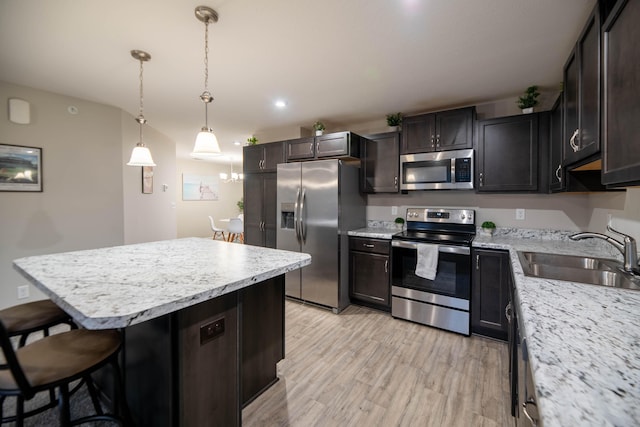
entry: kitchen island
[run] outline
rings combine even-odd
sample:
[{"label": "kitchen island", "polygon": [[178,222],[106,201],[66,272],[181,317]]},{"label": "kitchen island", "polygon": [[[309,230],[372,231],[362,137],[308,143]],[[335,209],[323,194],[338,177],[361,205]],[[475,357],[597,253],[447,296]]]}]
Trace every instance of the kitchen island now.
[{"label": "kitchen island", "polygon": [[135,422],[139,425],[239,425],[242,404],[249,401],[276,380],[275,365],[284,355],[284,273],[311,264],[311,256],[305,254],[198,238],[188,238],[14,259],[14,267],[39,289],[70,314],[79,325],[89,329],[122,328],[125,343],[121,357],[128,402]]}]

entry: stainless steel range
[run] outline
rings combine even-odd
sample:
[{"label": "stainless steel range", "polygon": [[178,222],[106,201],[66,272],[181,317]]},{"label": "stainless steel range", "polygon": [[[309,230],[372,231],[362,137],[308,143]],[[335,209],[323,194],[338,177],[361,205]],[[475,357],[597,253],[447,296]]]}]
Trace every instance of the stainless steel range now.
[{"label": "stainless steel range", "polygon": [[[408,208],[406,216],[407,230],[392,237],[392,316],[466,335],[470,335],[471,254],[471,244],[475,235],[475,211],[470,209],[424,208]],[[416,275],[416,265],[424,266],[425,256],[435,265],[435,277],[425,275],[421,267]]]}]

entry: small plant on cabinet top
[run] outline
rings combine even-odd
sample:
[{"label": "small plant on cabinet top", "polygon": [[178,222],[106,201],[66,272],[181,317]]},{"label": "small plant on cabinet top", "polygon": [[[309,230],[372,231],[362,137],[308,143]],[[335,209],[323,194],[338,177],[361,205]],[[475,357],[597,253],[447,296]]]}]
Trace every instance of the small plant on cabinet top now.
[{"label": "small plant on cabinet top", "polygon": [[253,136],[249,138],[248,137],[247,141],[249,145],[256,145],[258,141],[259,140],[255,137]]},{"label": "small plant on cabinet top", "polygon": [[397,112],[399,113],[394,113],[386,115],[387,125],[391,127],[400,126],[402,122],[402,113]]},{"label": "small plant on cabinet top", "polygon": [[526,109],[535,107],[538,103],[537,98],[540,94],[536,85],[534,85],[527,88],[524,95],[518,98],[517,104],[520,109]]},{"label": "small plant on cabinet top", "polygon": [[323,131],[326,129],[325,125],[321,122],[320,121],[316,121],[312,126],[315,131]]}]

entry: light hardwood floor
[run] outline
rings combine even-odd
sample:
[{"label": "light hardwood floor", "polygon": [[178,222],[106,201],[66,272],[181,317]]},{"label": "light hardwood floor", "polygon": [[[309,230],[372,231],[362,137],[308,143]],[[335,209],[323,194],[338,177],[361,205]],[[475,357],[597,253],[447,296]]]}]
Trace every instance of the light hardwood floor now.
[{"label": "light hardwood floor", "polygon": [[286,358],[278,364],[279,381],[243,410],[243,426],[513,426],[513,419],[509,413],[508,360],[506,343],[474,336],[467,337],[392,318],[389,314],[354,305],[350,306],[339,315],[308,305],[286,301]]}]

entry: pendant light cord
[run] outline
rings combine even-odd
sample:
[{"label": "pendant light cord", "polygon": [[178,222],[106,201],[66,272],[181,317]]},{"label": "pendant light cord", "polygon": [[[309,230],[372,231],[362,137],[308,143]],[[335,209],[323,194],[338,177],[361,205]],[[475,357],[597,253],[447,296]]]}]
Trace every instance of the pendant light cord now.
[{"label": "pendant light cord", "polygon": [[142,142],[142,126],[146,121],[143,115],[144,100],[143,93],[143,61],[141,58],[140,62],[139,81],[140,81],[139,94],[140,99],[139,110],[139,115],[137,120],[140,125],[139,128],[140,138],[140,142]]}]

